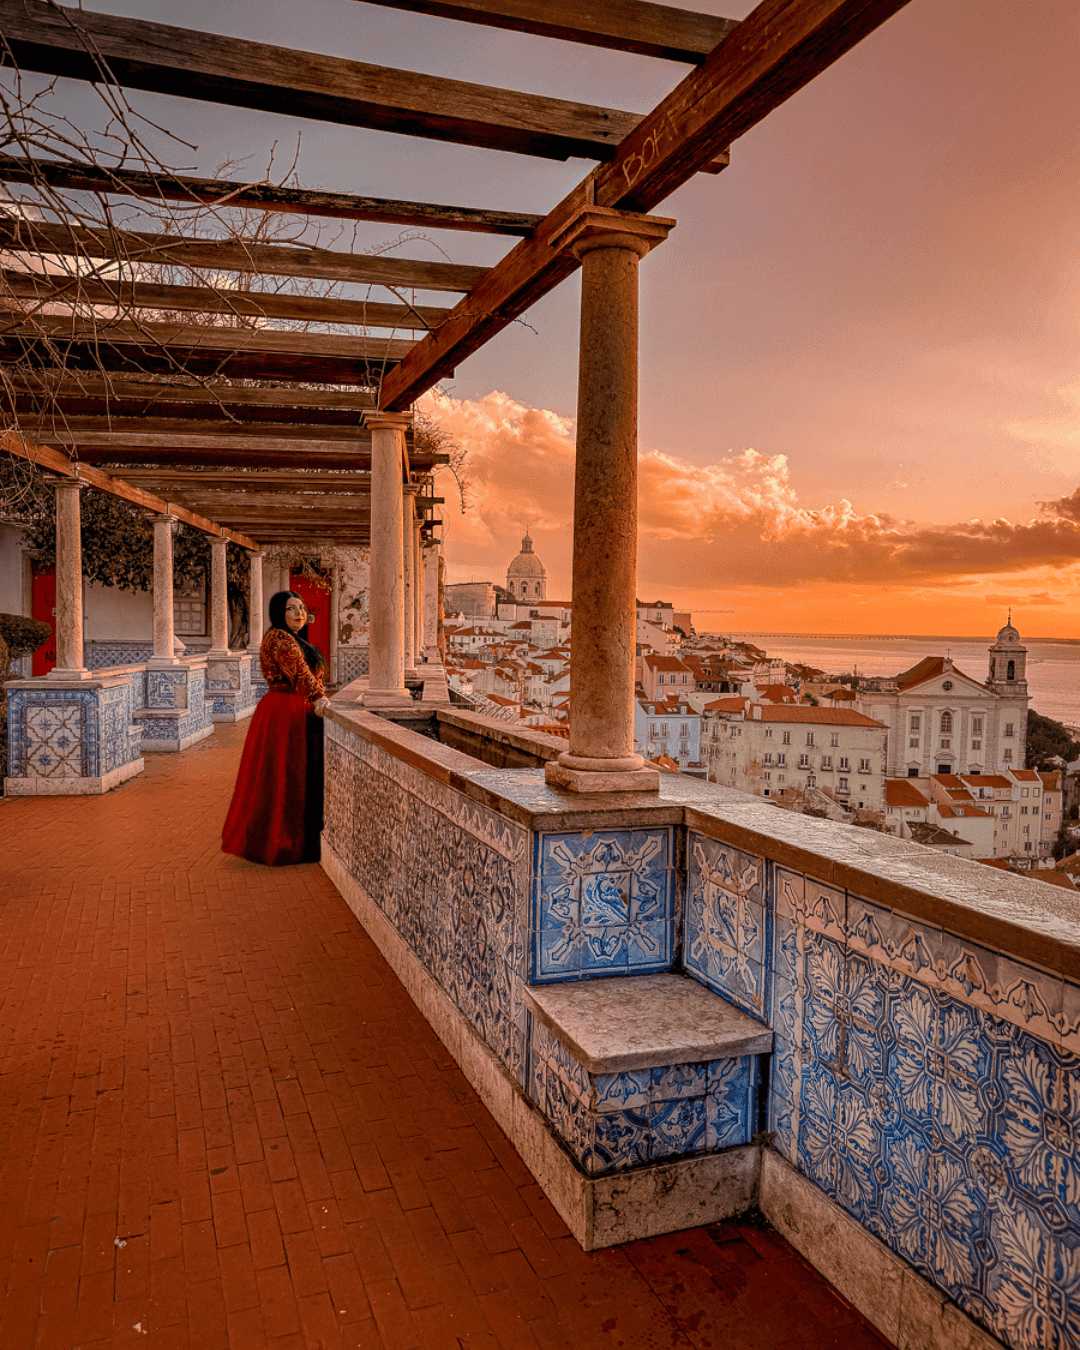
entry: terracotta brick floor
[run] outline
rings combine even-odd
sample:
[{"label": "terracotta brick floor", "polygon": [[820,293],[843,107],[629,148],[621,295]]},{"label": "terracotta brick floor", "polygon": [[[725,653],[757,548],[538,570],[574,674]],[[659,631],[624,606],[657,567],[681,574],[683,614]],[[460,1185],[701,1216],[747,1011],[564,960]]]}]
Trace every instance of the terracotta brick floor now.
[{"label": "terracotta brick floor", "polygon": [[584,1255],[318,866],[269,870],[223,856],[218,839],[245,729],[224,728],[186,755],[148,757],[146,775],[102,798],[0,801],[0,1348],[63,1348],[374,1347],[488,1350],[495,1347],[728,1347],[741,1350],[858,1350],[885,1345],[779,1237],[754,1225],[724,1224]]}]

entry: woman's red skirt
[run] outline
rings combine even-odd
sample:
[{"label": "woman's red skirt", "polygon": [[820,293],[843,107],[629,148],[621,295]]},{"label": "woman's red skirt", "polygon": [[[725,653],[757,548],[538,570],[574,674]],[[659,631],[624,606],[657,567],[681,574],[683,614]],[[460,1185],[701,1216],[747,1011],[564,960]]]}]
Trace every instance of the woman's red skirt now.
[{"label": "woman's red skirt", "polygon": [[302,696],[290,690],[271,688],[259,701],[249,727],[237,779],[222,836],[222,851],[272,866],[319,860],[319,839],[322,826],[323,793],[322,723]]}]

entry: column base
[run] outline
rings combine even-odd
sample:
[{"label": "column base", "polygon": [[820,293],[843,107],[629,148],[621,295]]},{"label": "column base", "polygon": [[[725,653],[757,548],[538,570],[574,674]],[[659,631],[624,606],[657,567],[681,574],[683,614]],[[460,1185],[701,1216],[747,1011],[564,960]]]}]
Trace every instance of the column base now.
[{"label": "column base", "polygon": [[364,706],[373,707],[397,707],[411,705],[413,701],[407,690],[404,686],[399,689],[368,689],[362,694],[360,701]]},{"label": "column base", "polygon": [[62,680],[84,680],[94,678],[96,673],[85,667],[70,669],[55,667],[47,673],[45,679]]},{"label": "column base", "polygon": [[577,793],[646,792],[659,792],[659,769],[651,767],[610,771],[573,769],[557,761],[545,764],[545,778],[549,785]]},{"label": "column base", "polygon": [[161,668],[173,668],[185,664],[180,659],[174,656],[151,656],[147,661],[148,668],[160,669]]}]

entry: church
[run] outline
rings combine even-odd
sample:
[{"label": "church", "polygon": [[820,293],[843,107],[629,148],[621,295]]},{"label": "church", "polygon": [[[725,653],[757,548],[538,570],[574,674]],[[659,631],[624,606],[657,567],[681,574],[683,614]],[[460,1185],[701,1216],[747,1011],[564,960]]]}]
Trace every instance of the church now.
[{"label": "church", "polygon": [[988,676],[984,684],[956,668],[950,657],[928,657],[892,679],[867,680],[858,694],[858,710],[889,726],[886,777],[926,777],[932,774],[991,774],[1024,767],[1029,694],[1026,679],[1026,650],[1010,617],[989,650]]},{"label": "church", "polygon": [[521,550],[508,566],[506,588],[516,599],[524,602],[546,601],[546,570],[540,560],[533,551],[533,542],[527,530],[521,542]]}]

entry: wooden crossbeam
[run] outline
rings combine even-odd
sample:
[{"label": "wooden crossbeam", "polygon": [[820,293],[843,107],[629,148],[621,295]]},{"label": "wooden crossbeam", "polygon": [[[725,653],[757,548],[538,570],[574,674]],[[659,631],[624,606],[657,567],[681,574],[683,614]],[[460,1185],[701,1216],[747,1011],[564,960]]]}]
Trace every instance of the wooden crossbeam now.
[{"label": "wooden crossbeam", "polygon": [[138,198],[344,219],[374,221],[416,228],[434,228],[526,237],[543,216],[533,214],[368,197],[263,183],[249,183],[65,163],[43,160],[28,161],[16,156],[0,155],[0,181],[24,184],[45,184],[50,188],[133,196]]},{"label": "wooden crossbeam", "polygon": [[390,328],[427,329],[437,326],[449,311],[443,308],[326,297],[293,295],[288,293],[158,284],[35,273],[0,268],[0,308],[11,307],[13,301],[72,306],[115,306],[125,314],[133,310],[194,312],[210,314]]},{"label": "wooden crossbeam", "polygon": [[352,415],[376,406],[374,393],[341,389],[321,389],[298,386],[255,387],[209,381],[197,384],[114,378],[108,379],[96,373],[77,374],[45,369],[33,372],[17,368],[6,373],[5,380],[16,392],[43,401],[48,408],[67,400],[74,404],[84,400],[95,400],[114,408],[126,405],[148,410],[153,407],[170,406],[170,416],[204,416],[223,407],[239,415],[246,411],[259,410],[276,419],[282,409],[304,409],[306,417],[313,410],[341,412]]},{"label": "wooden crossbeam", "polygon": [[613,162],[599,166],[551,211],[529,239],[521,241],[453,310],[439,330],[426,336],[383,382],[381,400],[385,410],[404,410],[464,359],[574,271],[578,261],[558,246],[560,234],[589,206],[649,212],[735,138],[743,134],[902,7],[908,0],[763,0],[699,67],[689,73],[620,145]]},{"label": "wooden crossbeam", "polygon": [[257,424],[201,421],[173,418],[121,418],[73,417],[62,421],[53,421],[47,426],[39,421],[32,425],[26,420],[20,421],[20,430],[43,443],[69,441],[88,446],[107,446],[111,444],[142,445],[146,446],[198,444],[209,442],[244,444],[268,439],[328,442],[369,448],[372,434],[355,423],[351,426],[310,425],[299,422]]},{"label": "wooden crossbeam", "polygon": [[38,0],[7,0],[2,21],[6,45],[17,65],[26,70],[283,114],[561,160],[572,156],[605,160],[640,120],[637,114],[348,60],[118,16],[65,8]]},{"label": "wooden crossbeam", "polygon": [[87,271],[84,259],[113,260],[131,267],[157,265],[230,272],[288,276],[397,288],[466,292],[480,280],[487,269],[450,263],[357,254],[306,245],[260,244],[134,231],[96,229],[0,216],[0,247],[17,252],[80,258],[79,271]]},{"label": "wooden crossbeam", "polygon": [[369,493],[371,484],[370,473],[327,473],[295,471],[290,473],[266,471],[233,472],[226,470],[190,471],[186,472],[134,467],[125,470],[125,479],[150,490],[168,494],[193,492],[206,493],[246,489],[251,486],[252,490],[273,489],[290,490],[294,489],[344,491]]},{"label": "wooden crossbeam", "polygon": [[171,487],[168,493],[192,507],[208,511],[221,518],[239,518],[238,513],[254,516],[264,512],[272,512],[286,508],[331,515],[358,510],[368,511],[370,500],[370,481],[363,489],[352,493],[331,493],[324,490],[306,492],[281,490],[253,491],[227,491],[181,486]]},{"label": "wooden crossbeam", "polygon": [[586,6],[575,0],[368,0],[372,3],[388,7],[682,62],[699,63],[737,26],[736,21],[639,0],[591,0]]},{"label": "wooden crossbeam", "polygon": [[[203,438],[195,445],[158,444],[151,446],[114,443],[94,446],[70,442],[62,443],[75,446],[80,462],[98,465],[155,465],[199,468],[231,467],[239,469],[299,469],[367,471],[371,465],[370,451],[353,448],[349,442],[331,441],[285,441],[271,437],[249,445],[223,441],[219,438]],[[421,454],[410,450],[409,464],[413,474],[422,475],[450,461],[446,454]]]},{"label": "wooden crossbeam", "polygon": [[58,430],[50,435],[40,431],[35,436],[42,444],[75,446],[81,453],[88,451],[136,450],[142,452],[144,459],[151,459],[158,450],[191,451],[214,450],[245,452],[253,456],[256,463],[261,452],[271,448],[287,446],[303,450],[308,456],[316,458],[323,452],[338,454],[344,450],[370,457],[370,436],[329,438],[297,436],[291,433],[275,436],[250,435],[246,429],[242,434],[224,436],[217,432],[203,435],[172,433],[141,433],[137,431],[89,432],[66,432]]},{"label": "wooden crossbeam", "polygon": [[249,550],[257,550],[260,546],[250,538],[193,512],[186,507],[136,487],[113,475],[87,465],[74,463],[68,456],[55,449],[34,444],[16,432],[2,432],[0,436],[0,449],[24,459],[56,474],[80,479],[96,489],[158,514],[171,514],[207,534],[225,537]]}]

